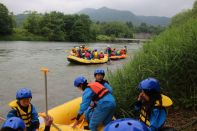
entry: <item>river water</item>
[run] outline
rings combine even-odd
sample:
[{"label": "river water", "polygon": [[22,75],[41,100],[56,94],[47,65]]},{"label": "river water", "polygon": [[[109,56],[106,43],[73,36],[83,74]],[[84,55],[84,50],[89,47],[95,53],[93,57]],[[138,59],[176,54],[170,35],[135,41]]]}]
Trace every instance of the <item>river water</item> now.
[{"label": "river water", "polygon": [[[41,67],[46,67],[49,69],[48,78],[48,100],[49,108],[56,106],[81,95],[80,91],[76,89],[73,85],[73,81],[75,77],[81,74],[87,77],[88,80],[94,80],[93,73],[96,68],[102,68],[106,70],[108,69],[112,71],[119,68],[127,62],[129,58],[122,60],[116,61],[112,61],[110,65],[106,64],[92,65],[74,65],[69,63],[66,58],[70,50],[74,45],[78,46],[79,44],[75,43],[55,42],[29,42],[23,41],[7,42],[1,41],[0,44],[0,116],[5,117],[10,108],[8,106],[9,102],[15,99],[15,94],[18,89],[22,87],[27,87],[31,89],[33,94],[32,102],[36,107],[39,112],[45,110],[45,100],[44,79],[44,75],[40,71]],[[135,43],[130,43],[124,44],[118,43],[114,44],[110,43],[89,43],[87,46],[91,48],[96,48],[99,50],[104,50],[107,46],[109,44],[117,49],[122,48],[127,44],[129,56],[132,56],[140,47],[140,45]]]}]

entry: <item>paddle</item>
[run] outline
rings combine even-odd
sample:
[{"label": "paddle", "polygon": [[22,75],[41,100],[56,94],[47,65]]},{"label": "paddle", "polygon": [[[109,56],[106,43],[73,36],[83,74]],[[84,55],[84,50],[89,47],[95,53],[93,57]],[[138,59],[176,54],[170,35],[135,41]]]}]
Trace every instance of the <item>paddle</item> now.
[{"label": "paddle", "polygon": [[[40,70],[44,73],[45,83],[45,109],[46,117],[48,117],[48,103],[47,90],[47,73],[49,72],[48,68],[43,68]],[[53,123],[52,124],[53,128],[54,127],[59,131],[60,131],[62,130]]]}]

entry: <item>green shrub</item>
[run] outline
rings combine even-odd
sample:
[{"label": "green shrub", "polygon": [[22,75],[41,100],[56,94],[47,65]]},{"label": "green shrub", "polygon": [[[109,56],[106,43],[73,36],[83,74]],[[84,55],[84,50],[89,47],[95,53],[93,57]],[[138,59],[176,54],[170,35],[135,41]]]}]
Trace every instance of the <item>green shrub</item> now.
[{"label": "green shrub", "polygon": [[180,107],[189,108],[193,108],[197,107],[197,67],[197,19],[192,18],[182,23],[182,26],[173,26],[154,39],[149,43],[144,44],[143,48],[135,55],[133,59],[128,62],[123,68],[118,70],[114,73],[109,73],[108,78],[113,88],[115,97],[116,97],[118,105],[118,114],[121,116],[132,116],[131,110],[132,111],[131,107],[133,102],[135,101],[138,94],[136,88],[141,80],[149,77],[153,77],[157,78],[160,82],[162,89],[163,93],[169,96],[174,101],[174,105]]}]

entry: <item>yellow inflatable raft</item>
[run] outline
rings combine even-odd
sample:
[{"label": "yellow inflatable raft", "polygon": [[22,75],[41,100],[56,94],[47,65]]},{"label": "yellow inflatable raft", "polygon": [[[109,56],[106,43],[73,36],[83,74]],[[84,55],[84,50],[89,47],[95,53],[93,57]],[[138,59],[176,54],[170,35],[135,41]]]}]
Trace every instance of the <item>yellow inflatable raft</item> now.
[{"label": "yellow inflatable raft", "polygon": [[[84,129],[85,128],[83,127],[88,125],[87,122],[84,122],[84,117],[82,116],[81,120],[80,118],[80,123],[77,128],[73,129],[72,126],[78,113],[78,111],[80,107],[81,99],[82,101],[81,97],[75,99],[58,106],[53,108],[48,111],[49,115],[53,117],[54,121],[54,124],[63,131],[89,131]],[[45,125],[43,124],[42,123],[39,130],[41,131],[45,131],[44,130]],[[50,131],[57,131],[57,129],[52,126],[51,127]],[[44,113],[39,113],[40,116],[44,116]],[[100,126],[99,129],[99,131],[102,131],[102,126]]]},{"label": "yellow inflatable raft", "polygon": [[103,56],[105,57],[101,59],[93,59],[89,60],[81,58],[71,55],[70,54],[67,58],[67,60],[73,63],[82,64],[99,64],[106,63],[108,61],[108,57],[107,56]]}]

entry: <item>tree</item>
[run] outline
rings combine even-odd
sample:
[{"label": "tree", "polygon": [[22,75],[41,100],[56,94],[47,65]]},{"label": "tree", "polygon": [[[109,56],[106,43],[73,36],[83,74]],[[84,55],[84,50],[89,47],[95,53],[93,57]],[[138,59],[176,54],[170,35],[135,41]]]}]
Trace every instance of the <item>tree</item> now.
[{"label": "tree", "polygon": [[104,24],[102,28],[102,31],[103,29],[105,35],[119,37],[130,38],[134,35],[131,34],[133,34],[131,29],[124,23],[118,22],[109,22],[111,23]]},{"label": "tree", "polygon": [[40,28],[40,24],[41,18],[42,16],[35,11],[31,12],[30,10],[28,13],[28,16],[23,24],[23,28],[28,30],[28,32],[35,34],[39,34],[41,32]]},{"label": "tree", "polygon": [[12,33],[13,32],[13,28],[14,24],[13,17],[6,7],[5,5],[4,7],[4,5],[0,3],[0,35],[8,35]]},{"label": "tree", "polygon": [[91,21],[89,17],[90,16],[84,15],[79,15],[81,16],[76,15],[77,19],[74,24],[72,28],[71,35],[71,41],[73,41],[86,42],[90,40],[91,35],[90,32],[91,34],[90,29]]},{"label": "tree", "polygon": [[63,13],[52,11],[54,12],[48,13],[46,13],[42,18],[41,23],[40,21],[41,35],[42,35],[48,38],[49,40],[54,41],[64,41],[67,37],[66,32],[65,34],[64,23],[64,15]]}]

